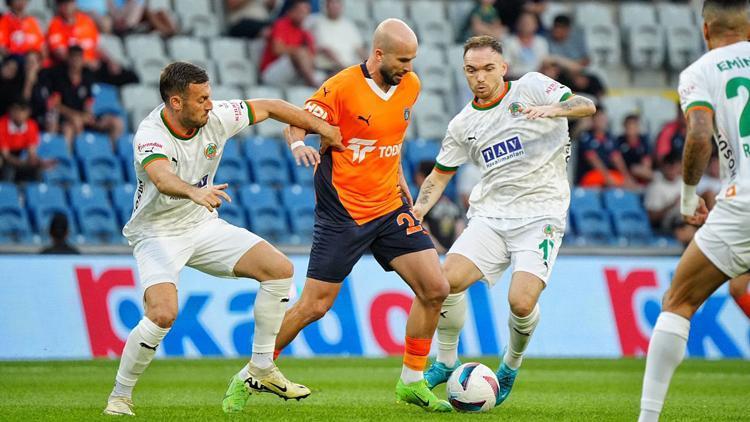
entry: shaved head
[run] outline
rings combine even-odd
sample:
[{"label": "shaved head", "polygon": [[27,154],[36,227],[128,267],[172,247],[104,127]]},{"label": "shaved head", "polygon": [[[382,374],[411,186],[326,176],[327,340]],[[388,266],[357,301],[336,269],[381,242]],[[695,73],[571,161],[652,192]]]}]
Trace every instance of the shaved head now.
[{"label": "shaved head", "polygon": [[372,50],[367,64],[371,64],[381,77],[386,85],[398,85],[404,76],[412,70],[412,62],[417,55],[418,41],[414,31],[405,23],[398,19],[391,18],[385,20],[378,25],[373,35]]},{"label": "shaved head", "polygon": [[703,8],[704,28],[704,35],[709,45],[709,48],[716,48],[711,46],[712,42],[726,38],[737,38],[747,40],[750,33],[750,22],[748,19],[748,0],[705,0]]},{"label": "shaved head", "polygon": [[411,49],[416,50],[418,43],[416,35],[410,27],[404,22],[398,19],[391,18],[385,20],[378,25],[373,36],[373,49],[380,49],[387,54],[396,51],[394,50]]}]

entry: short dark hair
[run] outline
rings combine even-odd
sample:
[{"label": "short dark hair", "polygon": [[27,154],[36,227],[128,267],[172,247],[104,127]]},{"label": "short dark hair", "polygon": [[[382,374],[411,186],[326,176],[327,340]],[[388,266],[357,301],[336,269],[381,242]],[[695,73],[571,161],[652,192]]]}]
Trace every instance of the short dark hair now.
[{"label": "short dark hair", "polygon": [[708,9],[712,8],[723,9],[737,9],[749,6],[748,5],[748,0],[705,0],[703,6],[703,13]]},{"label": "short dark hair", "polygon": [[676,164],[681,162],[682,158],[682,152],[674,149],[671,151],[663,158],[662,163],[664,165],[671,165]]},{"label": "short dark hair", "polygon": [[185,62],[174,62],[165,67],[162,71],[160,76],[159,89],[162,100],[167,104],[170,96],[176,94],[183,95],[188,88],[190,84],[202,84],[209,81],[209,77],[205,70],[195,65]]},{"label": "short dark hair", "polygon": [[73,45],[68,48],[68,55],[75,54],[83,54],[83,49],[81,46],[77,45]]},{"label": "short dark hair", "polygon": [[69,222],[67,217],[64,213],[56,212],[50,220],[49,228],[49,232],[50,236],[54,239],[63,239],[67,235]]},{"label": "short dark hair", "polygon": [[494,37],[486,35],[480,36],[474,36],[470,38],[465,42],[464,47],[464,57],[468,51],[472,49],[490,48],[498,53],[502,55],[503,54],[502,43]]},{"label": "short dark hair", "polygon": [[305,3],[310,4],[310,0],[288,0],[285,6],[284,14],[285,14],[301,3]]},{"label": "short dark hair", "polygon": [[27,100],[23,98],[16,98],[10,102],[9,109],[12,108],[26,109],[30,108],[30,102]]},{"label": "short dark hair", "polygon": [[571,23],[571,19],[568,15],[562,14],[556,16],[553,21],[553,26],[563,26],[570,27],[572,22]]},{"label": "short dark hair", "polygon": [[640,121],[640,115],[639,115],[635,113],[633,113],[626,115],[626,116],[623,120],[623,124],[627,124],[631,121],[633,121],[633,120],[637,122]]}]

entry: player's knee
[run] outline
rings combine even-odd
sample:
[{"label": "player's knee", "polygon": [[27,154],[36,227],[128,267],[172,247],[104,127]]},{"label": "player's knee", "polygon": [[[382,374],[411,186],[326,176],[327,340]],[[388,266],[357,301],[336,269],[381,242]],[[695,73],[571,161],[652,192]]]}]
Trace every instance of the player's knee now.
[{"label": "player's knee", "polygon": [[509,301],[511,312],[515,315],[519,317],[525,317],[530,315],[536,305],[535,301],[529,297],[520,297],[518,298],[511,298]]},{"label": "player's knee", "polygon": [[170,328],[173,324],[176,318],[177,314],[176,310],[173,310],[168,307],[164,306],[156,306],[149,309],[147,317],[158,326],[162,328]]},{"label": "player's knee", "polygon": [[450,286],[448,282],[444,277],[440,277],[440,279],[430,284],[430,288],[425,289],[418,293],[417,296],[427,306],[440,308],[450,292]]},{"label": "player's knee", "polygon": [[313,322],[318,320],[322,318],[330,309],[333,304],[326,301],[317,301],[307,308],[307,316],[308,322]]},{"label": "player's knee", "polygon": [[736,283],[732,279],[729,284],[729,291],[730,295],[734,298],[738,298],[744,295],[747,291],[746,287],[744,283]]},{"label": "player's knee", "polygon": [[288,258],[284,257],[271,268],[267,268],[268,279],[275,280],[285,279],[292,278],[294,274],[294,267],[292,263]]},{"label": "player's knee", "polygon": [[683,316],[688,319],[692,317],[703,302],[697,298],[691,297],[691,294],[682,294],[671,289],[668,289],[665,293],[662,302],[662,311],[673,313]]}]

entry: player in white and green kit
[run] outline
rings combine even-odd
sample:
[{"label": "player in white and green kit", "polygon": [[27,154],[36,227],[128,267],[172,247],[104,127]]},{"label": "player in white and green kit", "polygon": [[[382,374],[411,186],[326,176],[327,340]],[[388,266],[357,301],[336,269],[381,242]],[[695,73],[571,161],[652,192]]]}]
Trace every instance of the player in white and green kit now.
[{"label": "player in white and green kit", "polygon": [[[310,390],[286,379],[273,362],[274,343],[287,306],[293,274],[293,265],[282,253],[259,237],[243,228],[236,227],[219,218],[217,211],[223,200],[232,201],[224,190],[228,185],[214,185],[214,178],[227,140],[248,126],[271,118],[319,133],[325,142],[333,144],[340,142],[339,130],[286,102],[272,99],[220,101],[211,101],[208,76],[202,68],[178,61],[166,67],[160,76],[160,92],[164,103],[151,112],[140,124],[134,138],[134,164],[138,180],[133,214],[122,232],[133,247],[144,295],[145,315],[128,337],[121,358],[115,384],[104,413],[115,415],[133,415],[132,391],[139,377],[151,362],[158,346],[168,332],[178,313],[177,286],[180,272],[185,265],[212,275],[229,278],[244,277],[257,279],[261,284],[254,305],[255,328],[252,357],[246,366],[230,379],[230,385],[222,403],[225,412],[241,411],[251,392],[270,392],[287,399],[308,397]],[[296,159],[316,159],[317,151],[299,145],[294,151]]]},{"label": "player in white and green kit", "polygon": [[[747,0],[705,0],[703,8],[703,32],[709,51],[681,73],[679,83],[681,106],[687,119],[687,133],[683,156],[683,187],[681,201],[681,212],[689,224],[702,225],[680,259],[671,284],[664,297],[662,311],[655,324],[647,355],[639,422],[658,421],[673,373],[684,357],[690,326],[690,319],[710,295],[726,281],[750,271],[750,111],[750,29]],[[704,202],[696,193],[696,187],[710,159],[712,136],[718,149],[721,168],[722,189],[710,214]]]},{"label": "player in white and green kit", "polygon": [[513,82],[502,80],[507,70],[500,43],[490,36],[470,38],[464,46],[464,72],[475,98],[449,124],[435,167],[421,187],[414,209],[418,218],[426,215],[438,199],[460,165],[470,161],[480,168],[483,177],[470,194],[469,225],[450,249],[444,264],[444,270],[451,286],[451,293],[444,302],[438,327],[438,357],[424,376],[431,388],[446,381],[459,363],[457,353],[459,334],[464,324],[466,311],[465,290],[477,280],[485,280],[491,287],[509,266],[514,267],[510,289],[509,344],[497,374],[500,384],[497,405],[505,400],[510,392],[530,337],[539,320],[538,299],[547,282],[561,243],[566,224],[569,196],[566,168],[570,150],[567,117],[584,117],[595,113],[595,105],[588,99],[573,95],[567,87],[541,74],[532,72]]}]

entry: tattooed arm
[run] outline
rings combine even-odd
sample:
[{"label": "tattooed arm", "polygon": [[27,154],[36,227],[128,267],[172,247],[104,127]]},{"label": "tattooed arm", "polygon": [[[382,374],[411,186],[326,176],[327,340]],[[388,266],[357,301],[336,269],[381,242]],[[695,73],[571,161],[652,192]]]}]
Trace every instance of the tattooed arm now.
[{"label": "tattooed arm", "polygon": [[413,208],[413,214],[421,221],[424,217],[437,202],[440,198],[443,192],[456,172],[443,172],[434,168],[425,180],[420,188],[418,196]]},{"label": "tattooed arm", "polygon": [[530,106],[523,109],[522,111],[528,119],[565,117],[574,118],[586,117],[593,115],[596,111],[596,106],[590,99],[576,95],[572,95],[569,99],[552,105],[536,106]]},{"label": "tattooed arm", "polygon": [[711,110],[704,108],[695,108],[686,112],[687,124],[687,132],[683,155],[683,184],[681,204],[681,213],[685,216],[688,223],[695,224],[703,224],[707,215],[707,210],[703,201],[696,193],[696,187],[709,162],[712,149],[711,141],[713,133],[713,114]]}]

